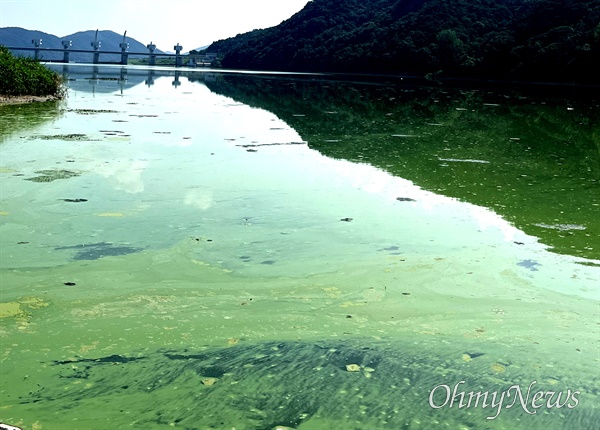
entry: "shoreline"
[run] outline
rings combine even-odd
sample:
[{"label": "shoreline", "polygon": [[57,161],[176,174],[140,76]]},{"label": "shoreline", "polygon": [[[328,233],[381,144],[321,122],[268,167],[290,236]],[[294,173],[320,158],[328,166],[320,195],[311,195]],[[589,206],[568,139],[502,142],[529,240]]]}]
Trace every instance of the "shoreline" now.
[{"label": "shoreline", "polygon": [[0,94],[0,105],[11,105],[29,103],[40,102],[57,101],[61,99],[61,97],[53,95],[39,96],[28,95],[10,96]]}]

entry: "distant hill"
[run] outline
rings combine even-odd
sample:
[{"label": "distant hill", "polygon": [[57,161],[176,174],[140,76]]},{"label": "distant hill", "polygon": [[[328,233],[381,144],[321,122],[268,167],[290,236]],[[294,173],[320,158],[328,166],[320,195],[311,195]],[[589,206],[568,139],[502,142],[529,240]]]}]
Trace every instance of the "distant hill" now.
[{"label": "distant hill", "polygon": [[[47,33],[15,27],[5,27],[0,29],[0,44],[12,47],[32,47],[32,39],[42,39],[42,48],[58,48],[62,49],[62,40],[72,40],[72,45],[71,49],[92,49],[91,44],[95,38],[96,30],[92,30],[84,31],[62,37],[58,37]],[[110,31],[105,30],[98,32],[98,40],[102,43],[100,51],[121,51],[119,45],[123,40],[123,35]],[[126,41],[129,45],[129,52],[148,52],[146,45],[139,42],[131,37],[127,36]],[[76,62],[92,62],[92,54],[71,52],[70,56],[70,60]],[[55,61],[62,60],[63,56],[63,52],[44,52],[42,49],[41,54],[42,58],[49,61]],[[100,62],[116,62],[120,61],[120,55],[100,55]],[[16,54],[33,56],[33,51],[15,51]],[[157,49],[155,53],[164,53]],[[138,56],[130,56],[130,58],[134,58]]]},{"label": "distant hill", "polygon": [[302,10],[276,27],[254,31],[213,43],[207,50],[221,53],[223,67],[236,68],[297,71],[319,71],[426,75],[480,78],[519,79],[546,81],[580,81],[597,82],[596,62],[600,55],[600,1],[596,0],[312,0]]}]

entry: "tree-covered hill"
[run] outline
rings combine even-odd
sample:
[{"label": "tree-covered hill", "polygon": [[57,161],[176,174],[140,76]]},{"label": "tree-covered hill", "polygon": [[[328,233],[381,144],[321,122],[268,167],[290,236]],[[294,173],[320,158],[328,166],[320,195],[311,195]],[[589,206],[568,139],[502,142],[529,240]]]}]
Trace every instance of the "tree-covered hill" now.
[{"label": "tree-covered hill", "polygon": [[597,79],[594,63],[600,56],[600,2],[596,0],[313,0],[302,10],[276,27],[254,31],[214,43],[206,50],[221,53],[223,67],[274,70],[349,72],[424,75],[431,73],[446,76],[476,78],[520,79],[546,81],[593,81]]}]

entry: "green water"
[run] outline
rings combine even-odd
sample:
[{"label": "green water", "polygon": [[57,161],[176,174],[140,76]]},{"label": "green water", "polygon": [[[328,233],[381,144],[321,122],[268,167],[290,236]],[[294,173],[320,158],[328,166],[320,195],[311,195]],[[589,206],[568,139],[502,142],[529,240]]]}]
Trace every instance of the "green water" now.
[{"label": "green water", "polygon": [[[522,95],[497,89],[475,91],[374,82],[351,82],[316,76],[214,74],[182,71],[69,67],[69,98],[58,105],[37,105],[33,114],[2,106],[0,157],[0,422],[31,429],[181,428],[186,429],[271,429],[281,426],[302,429],[514,429],[595,428],[600,408],[600,345],[598,233],[598,107],[593,97]],[[440,384],[452,387],[462,380],[466,391],[503,391],[516,384],[525,389],[536,380],[535,391],[580,392],[577,407],[542,408],[530,416],[518,405],[498,413],[491,407],[431,408],[428,395]]]}]

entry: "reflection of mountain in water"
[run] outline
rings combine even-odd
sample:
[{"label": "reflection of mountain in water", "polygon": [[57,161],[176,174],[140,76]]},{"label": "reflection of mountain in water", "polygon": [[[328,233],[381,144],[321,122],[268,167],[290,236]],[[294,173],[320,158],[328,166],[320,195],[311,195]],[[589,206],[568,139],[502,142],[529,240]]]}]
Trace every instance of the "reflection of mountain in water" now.
[{"label": "reflection of mountain in water", "polygon": [[[599,259],[600,251],[594,243],[600,232],[597,212],[600,205],[600,124],[598,101],[586,88],[579,95],[571,88],[561,94],[560,88],[543,87],[544,97],[531,91],[527,94],[504,88],[471,90],[416,86],[374,83],[326,80],[322,78],[294,79],[224,75],[216,81],[205,83],[211,90],[250,105],[269,110],[292,126],[311,147],[328,156],[376,166],[394,175],[411,180],[423,188],[492,209],[524,231],[540,238],[558,252]],[[577,227],[567,231],[551,227],[555,225],[572,225]]]},{"label": "reflection of mountain in water", "polygon": [[2,143],[11,135],[19,131],[26,129],[31,129],[47,122],[52,121],[60,117],[62,113],[61,105],[62,101],[51,101],[42,103],[27,103],[12,105],[0,105],[0,143]]},{"label": "reflection of mountain in water", "polygon": [[47,65],[52,69],[63,75],[67,82],[69,88],[76,91],[89,92],[108,93],[127,90],[147,81],[149,72],[143,71],[132,73],[131,69],[123,67],[83,66],[55,65]]}]

